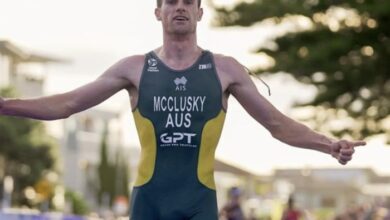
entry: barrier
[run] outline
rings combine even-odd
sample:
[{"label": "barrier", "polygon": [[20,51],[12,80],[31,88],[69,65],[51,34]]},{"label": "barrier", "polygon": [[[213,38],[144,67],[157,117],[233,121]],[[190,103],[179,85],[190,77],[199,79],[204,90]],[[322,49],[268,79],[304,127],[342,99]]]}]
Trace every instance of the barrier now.
[{"label": "barrier", "polygon": [[86,220],[86,218],[80,216],[66,215],[65,215],[61,213],[52,213],[38,214],[34,214],[14,213],[4,213],[0,212],[0,220]]}]

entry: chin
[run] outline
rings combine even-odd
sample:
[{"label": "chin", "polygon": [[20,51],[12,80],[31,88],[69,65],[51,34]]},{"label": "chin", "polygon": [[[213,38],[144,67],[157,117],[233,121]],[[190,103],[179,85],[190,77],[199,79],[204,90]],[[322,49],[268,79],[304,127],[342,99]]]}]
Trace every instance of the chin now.
[{"label": "chin", "polygon": [[176,29],[172,31],[172,34],[179,35],[186,35],[195,33],[195,31],[191,29],[185,28],[187,29],[182,28],[184,29]]},{"label": "chin", "polygon": [[186,31],[177,31],[172,34],[177,35],[178,35],[185,36],[183,35],[188,35],[192,32]]}]

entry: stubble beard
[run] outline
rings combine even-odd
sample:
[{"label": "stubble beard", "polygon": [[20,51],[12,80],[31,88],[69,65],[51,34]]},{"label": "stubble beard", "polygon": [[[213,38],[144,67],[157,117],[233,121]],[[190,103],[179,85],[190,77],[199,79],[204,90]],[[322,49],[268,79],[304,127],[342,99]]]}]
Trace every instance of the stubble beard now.
[{"label": "stubble beard", "polygon": [[184,36],[194,34],[196,33],[196,26],[192,26],[190,27],[173,27],[169,29],[168,29],[167,33],[170,35],[175,36]]}]

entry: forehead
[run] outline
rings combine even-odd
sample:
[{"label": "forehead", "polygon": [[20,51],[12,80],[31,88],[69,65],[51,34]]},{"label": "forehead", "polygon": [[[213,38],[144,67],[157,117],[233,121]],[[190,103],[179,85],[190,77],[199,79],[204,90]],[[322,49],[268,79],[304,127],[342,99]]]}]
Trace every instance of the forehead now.
[{"label": "forehead", "polygon": [[198,6],[200,6],[201,0],[157,0],[158,4],[158,6],[161,6],[164,1],[167,2],[175,2],[180,1],[189,2],[193,2],[198,3]]}]

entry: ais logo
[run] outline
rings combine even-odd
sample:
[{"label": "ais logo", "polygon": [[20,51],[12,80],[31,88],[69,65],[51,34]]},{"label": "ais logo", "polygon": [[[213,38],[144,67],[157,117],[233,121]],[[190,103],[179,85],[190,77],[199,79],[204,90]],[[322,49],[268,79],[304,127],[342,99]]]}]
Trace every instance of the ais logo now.
[{"label": "ais logo", "polygon": [[177,78],[174,80],[175,86],[176,84],[175,91],[186,91],[186,85],[188,80],[183,76],[184,77],[178,78]]}]

